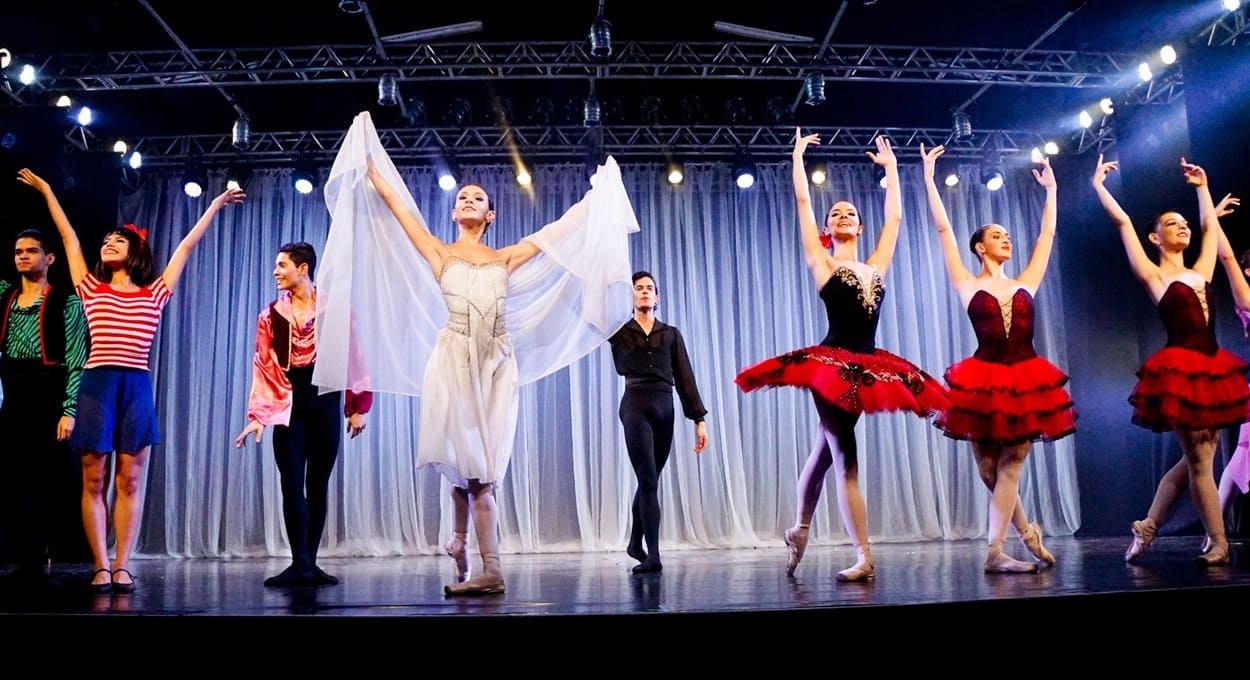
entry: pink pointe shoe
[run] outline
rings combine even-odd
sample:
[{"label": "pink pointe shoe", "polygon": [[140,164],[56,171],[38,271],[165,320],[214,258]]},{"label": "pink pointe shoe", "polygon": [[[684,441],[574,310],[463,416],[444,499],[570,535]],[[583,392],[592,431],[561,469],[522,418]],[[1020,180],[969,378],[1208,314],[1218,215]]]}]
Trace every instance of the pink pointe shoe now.
[{"label": "pink pointe shoe", "polygon": [[809,530],[810,525],[800,524],[785,531],[783,536],[788,549],[788,560],[786,569],[787,576],[793,576],[798,565],[802,559],[808,542]]}]

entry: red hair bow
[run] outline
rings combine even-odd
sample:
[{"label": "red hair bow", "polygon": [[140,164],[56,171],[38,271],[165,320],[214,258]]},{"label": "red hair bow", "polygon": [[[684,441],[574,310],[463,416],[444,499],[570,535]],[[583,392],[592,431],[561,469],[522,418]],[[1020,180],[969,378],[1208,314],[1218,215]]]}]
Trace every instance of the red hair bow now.
[{"label": "red hair bow", "polygon": [[145,228],[138,228],[134,223],[126,223],[122,227],[137,235],[142,241],[146,242],[148,230]]},{"label": "red hair bow", "polygon": [[832,248],[833,243],[832,235],[825,231],[822,231],[819,236],[821,244],[826,249]]}]

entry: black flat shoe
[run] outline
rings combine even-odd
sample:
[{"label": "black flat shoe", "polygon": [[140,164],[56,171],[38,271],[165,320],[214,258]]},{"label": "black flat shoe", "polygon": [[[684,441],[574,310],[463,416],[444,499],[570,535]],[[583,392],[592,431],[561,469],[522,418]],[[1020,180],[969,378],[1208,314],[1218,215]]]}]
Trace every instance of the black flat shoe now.
[{"label": "black flat shoe", "polygon": [[[89,588],[94,594],[107,594],[111,592],[113,588],[113,584],[111,581],[111,576],[112,572],[106,568],[102,568],[94,571],[88,580]],[[110,577],[110,581],[98,584],[94,583],[95,578],[99,573],[104,573]]]},{"label": "black flat shoe", "polygon": [[314,576],[311,570],[299,568],[294,565],[292,565],[279,574],[268,578],[264,582],[265,587],[283,588],[302,587],[310,587],[315,585]]},{"label": "black flat shoe", "polygon": [[[112,570],[111,575],[112,582],[111,589],[113,593],[127,594],[132,593],[135,588],[135,577],[128,569],[122,568]],[[124,573],[129,580],[128,582],[118,582],[117,575]]]}]

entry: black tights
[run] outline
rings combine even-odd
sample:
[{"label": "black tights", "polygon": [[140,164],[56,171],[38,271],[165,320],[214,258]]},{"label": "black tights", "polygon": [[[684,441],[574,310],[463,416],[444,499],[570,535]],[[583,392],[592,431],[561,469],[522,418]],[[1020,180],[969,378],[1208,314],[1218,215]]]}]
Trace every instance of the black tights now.
[{"label": "black tights", "polygon": [[[674,427],[674,406],[672,392],[635,389],[627,389],[621,401],[619,415],[624,427],[626,446],[638,484],[632,506],[632,527],[628,553],[639,560],[644,571],[659,567],[659,531],[661,512],[658,495],[659,476],[670,454]],[[646,554],[642,554],[642,541],[645,536]]]},{"label": "black tights", "polygon": [[285,525],[292,554],[292,565],[302,572],[310,572],[315,565],[317,552],[326,522],[329,480],[337,459],[341,436],[341,392],[318,395],[316,386],[311,385],[311,368],[292,369],[288,372],[293,388],[293,402],[289,426],[275,426],[273,447],[280,478]]}]

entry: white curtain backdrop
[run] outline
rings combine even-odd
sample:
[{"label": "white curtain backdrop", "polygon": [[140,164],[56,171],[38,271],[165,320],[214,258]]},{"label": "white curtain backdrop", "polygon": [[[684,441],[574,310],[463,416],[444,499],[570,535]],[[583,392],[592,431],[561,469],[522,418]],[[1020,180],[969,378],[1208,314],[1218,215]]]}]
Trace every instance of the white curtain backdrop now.
[{"label": "white curtain backdrop", "polygon": [[[799,245],[788,163],[761,164],[754,189],[736,189],[725,164],[688,164],[685,186],[669,187],[657,165],[623,165],[624,179],[643,230],[630,237],[633,267],[655,273],[661,294],[660,317],[683,332],[708,411],[709,449],[693,454],[693,424],[679,417],[673,453],[661,480],[662,540],[666,549],[780,546],[780,533],[794,522],[797,478],[813,442],[816,418],[808,393],[792,388],[742,395],[732,381],[740,368],[769,356],[820,341],[827,324]],[[290,171],[268,170],[251,177],[246,204],[226,209],[193,254],[160,326],[151,358],[163,439],[152,451],[138,553],[151,556],[235,557],[288,555],[269,430],[261,444],[233,448],[232,439],[245,423],[256,315],[276,294],[271,272],[277,248],[287,241],[306,240],[321,251],[330,221],[319,189],[306,197],[291,190]],[[623,387],[606,346],[574,365],[522,389],[516,446],[508,476],[498,492],[503,550],[509,553],[624,550],[634,483],[616,410]],[[435,554],[450,533],[450,505],[445,484],[436,472],[413,467],[420,403],[414,398],[378,395],[364,435],[345,442],[331,485],[331,508],[321,555],[368,556]],[[930,422],[908,414],[885,414],[860,419],[861,484],[866,496],[873,542],[960,539],[984,536],[988,501],[968,444],[947,439]],[[927,208],[918,164],[903,165],[904,222],[895,261],[889,273],[877,344],[911,360],[936,376],[976,348],[972,328],[947,279]],[[491,190],[500,217],[486,239],[495,247],[511,244],[561,213],[588,188],[582,166],[539,167],[533,190],[518,188],[508,166],[469,167],[472,180]],[[967,181],[949,192],[946,204],[962,244],[972,229],[990,221],[1007,226],[1017,247],[1009,274],[1025,266],[1038,230],[1044,193],[1022,169],[996,194]],[[1072,534],[1081,524],[1072,439],[1033,448],[1020,486],[1025,508],[1051,534]],[[122,197],[120,218],[149,228],[157,262],[162,266],[214,193],[188,199],[175,176],[152,177],[136,192]],[[864,218],[861,258],[874,246],[882,216],[882,194],[868,161],[831,167],[831,182],[813,190],[818,215],[840,198],[854,201]],[[1065,369],[1060,275],[1064,228],[1061,205],[1058,244],[1038,296],[1038,351]],[[452,194],[441,191],[428,168],[401,169],[410,190],[441,239],[453,239]],[[813,520],[813,543],[846,543],[831,482]]]}]

